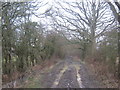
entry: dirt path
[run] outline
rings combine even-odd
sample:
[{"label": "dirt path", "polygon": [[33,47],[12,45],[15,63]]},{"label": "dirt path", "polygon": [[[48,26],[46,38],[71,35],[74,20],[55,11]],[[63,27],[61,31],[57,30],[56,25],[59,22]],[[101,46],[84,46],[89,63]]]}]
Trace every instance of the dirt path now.
[{"label": "dirt path", "polygon": [[52,68],[52,70],[48,73],[44,73],[41,83],[44,88],[103,88],[103,87],[95,78],[93,74],[92,76],[92,73],[86,68],[84,64],[79,61],[76,61],[71,58],[73,57],[70,57],[65,60],[60,62]]},{"label": "dirt path", "polygon": [[87,68],[86,64],[83,63],[85,62],[80,61],[76,61],[78,60],[71,58],[73,57],[68,57],[64,60],[61,60],[57,63],[46,69],[42,71],[38,71],[38,73],[34,76],[28,79],[26,84],[25,84],[21,87],[28,88],[104,88],[103,85],[100,84],[100,82],[98,82],[93,74],[89,68]]}]

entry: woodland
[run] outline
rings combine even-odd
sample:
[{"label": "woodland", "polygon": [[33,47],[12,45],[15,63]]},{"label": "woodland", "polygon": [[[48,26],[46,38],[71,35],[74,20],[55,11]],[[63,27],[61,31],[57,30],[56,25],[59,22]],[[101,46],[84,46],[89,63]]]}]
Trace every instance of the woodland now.
[{"label": "woodland", "polygon": [[[98,75],[107,75],[111,74],[114,78],[118,80],[118,84],[120,80],[120,26],[119,28],[120,22],[120,1],[114,0],[111,2],[104,0],[97,0],[99,1],[91,0],[86,0],[67,1],[61,0],[59,1],[54,1],[53,5],[50,6],[48,2],[40,1],[18,2],[1,2],[1,6],[0,9],[2,14],[1,15],[1,38],[0,50],[2,51],[2,60],[0,57],[2,64],[2,81],[4,84],[13,80],[22,74],[23,74],[32,67],[39,65],[46,61],[51,61],[51,59],[60,58],[61,60],[68,56],[78,56],[81,60],[86,62],[90,65],[91,64],[97,69],[96,71]],[[39,11],[47,5],[49,5],[43,13]],[[35,21],[33,17],[39,18],[39,22]]]}]

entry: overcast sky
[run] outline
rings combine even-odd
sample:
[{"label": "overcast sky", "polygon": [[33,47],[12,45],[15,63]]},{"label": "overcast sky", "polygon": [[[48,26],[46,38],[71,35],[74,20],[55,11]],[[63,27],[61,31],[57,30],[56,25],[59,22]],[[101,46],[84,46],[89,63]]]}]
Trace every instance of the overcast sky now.
[{"label": "overcast sky", "polygon": [[[43,13],[53,5],[54,6],[55,5],[55,1],[58,2],[56,1],[61,1],[59,0],[42,0],[44,2],[42,3],[47,3],[48,1],[48,4],[44,5],[46,6],[40,7],[40,8],[37,12],[38,14]],[[40,20],[41,19],[34,16],[32,17],[32,21],[39,22]],[[69,2],[80,1],[81,2],[83,0],[62,0],[65,1]],[[34,1],[40,2],[41,0],[36,0]],[[112,2],[114,1],[112,0],[108,0]],[[102,1],[104,0],[99,0]],[[28,1],[29,1],[30,0],[28,0]],[[94,0],[95,1],[97,0]],[[65,6],[64,5],[64,7],[65,7]],[[92,1],[92,0],[91,0],[91,1]]]}]

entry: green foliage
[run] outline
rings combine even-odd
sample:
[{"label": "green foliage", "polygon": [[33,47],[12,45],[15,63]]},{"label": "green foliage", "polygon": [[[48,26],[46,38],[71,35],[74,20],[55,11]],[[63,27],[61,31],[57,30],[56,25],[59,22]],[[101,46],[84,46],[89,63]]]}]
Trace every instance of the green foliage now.
[{"label": "green foliage", "polygon": [[[34,65],[39,61],[36,60],[39,60],[41,47],[40,48],[42,42],[41,40],[43,37],[41,32],[42,28],[41,28],[42,26],[35,22],[30,21],[28,11],[30,11],[32,6],[32,3],[25,3],[27,2],[19,3],[13,3],[5,2],[7,3],[2,3],[2,39],[2,48],[3,58],[2,60],[3,74],[10,74],[14,73],[14,71],[24,72],[29,66]],[[35,7],[34,8],[35,10]]]},{"label": "green foliage", "polygon": [[[57,33],[53,32],[52,33],[47,35],[46,38],[44,45],[44,51],[43,49],[44,54],[42,55],[46,56],[43,58],[49,59],[53,56],[59,57],[60,58],[64,57],[64,52],[62,50],[63,46],[60,44],[65,42],[64,41],[63,37],[58,35]],[[62,39],[63,39],[63,40],[62,41]]]},{"label": "green foliage", "polygon": [[[31,10],[27,7],[29,7],[30,3],[22,2],[24,3],[3,3],[2,16],[2,48],[3,58],[2,60],[3,74],[9,75],[9,76],[13,74],[15,72],[24,72],[28,69],[26,68],[33,66],[51,58],[52,56],[57,55],[60,57],[63,57],[63,51],[61,51],[61,46],[59,41],[64,38],[61,36],[59,39],[59,35],[55,34],[57,33],[52,33],[45,36],[43,33],[43,25],[40,23],[30,21],[30,20],[28,12],[29,11]],[[14,9],[13,7],[14,5]]]}]

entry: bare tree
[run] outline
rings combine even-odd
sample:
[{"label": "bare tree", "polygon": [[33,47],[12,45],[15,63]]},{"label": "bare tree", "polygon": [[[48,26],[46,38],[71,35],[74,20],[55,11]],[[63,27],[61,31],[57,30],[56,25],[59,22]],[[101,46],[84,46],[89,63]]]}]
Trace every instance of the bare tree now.
[{"label": "bare tree", "polygon": [[[118,30],[118,55],[119,59],[118,72],[118,76],[120,80],[120,25],[119,27],[120,23],[120,13],[119,15],[120,11],[120,4],[118,1],[114,1],[115,5],[112,5],[114,4],[109,1],[108,3],[115,17],[118,22],[118,28],[117,26]],[[114,7],[117,6],[117,7],[119,11],[118,13],[117,10],[117,9]],[[120,82],[118,83],[120,84]],[[119,86],[120,86],[120,85],[119,85]]]},{"label": "bare tree", "polygon": [[86,45],[87,42],[87,44],[89,43],[91,49],[90,50],[90,51],[92,54],[93,55],[95,51],[96,47],[96,38],[97,40],[100,36],[104,35],[105,31],[109,29],[112,24],[113,24],[115,20],[113,15],[112,14],[111,10],[108,8],[108,4],[106,2],[102,1],[97,1],[85,0],[87,1],[77,2],[57,2],[57,4],[59,5],[55,6],[56,12],[55,10],[51,11],[51,15],[53,20],[54,20],[54,24],[56,24],[59,28],[63,27],[65,32],[66,29],[68,33],[69,31],[71,35],[72,33],[72,36],[77,38],[79,41],[85,43],[81,45],[81,50],[82,48],[83,52]]}]

